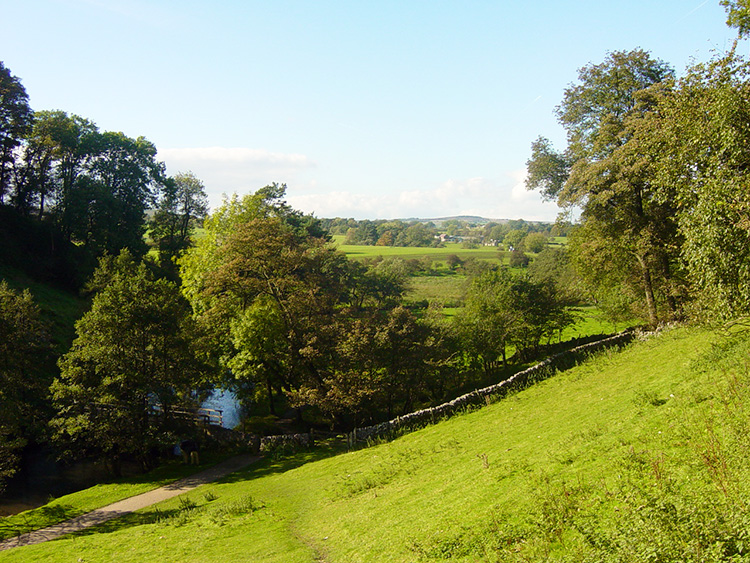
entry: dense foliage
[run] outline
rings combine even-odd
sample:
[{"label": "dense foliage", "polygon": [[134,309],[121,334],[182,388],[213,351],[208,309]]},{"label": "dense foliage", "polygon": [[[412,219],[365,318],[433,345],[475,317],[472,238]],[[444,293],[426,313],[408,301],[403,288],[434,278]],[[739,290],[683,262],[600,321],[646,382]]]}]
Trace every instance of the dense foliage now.
[{"label": "dense foliage", "polygon": [[17,471],[18,454],[29,439],[38,438],[40,427],[44,425],[44,411],[40,408],[47,392],[46,387],[49,383],[44,373],[51,352],[48,332],[41,318],[40,312],[28,291],[20,293],[10,289],[6,282],[0,280],[0,492],[3,488],[5,479]]},{"label": "dense foliage", "polygon": [[558,154],[543,137],[533,143],[527,185],[564,206],[578,206],[582,217],[570,240],[573,261],[601,304],[613,317],[636,314],[654,325],[689,313],[726,320],[750,312],[747,210],[748,114],[748,63],[733,51],[690,69],[678,81],[669,67],[641,50],[611,53],[602,64],[585,66],[579,73],[579,83],[567,89],[557,115],[568,132],[568,148]]},{"label": "dense foliage", "polygon": [[200,399],[199,391],[207,386],[210,366],[201,360],[198,349],[199,337],[188,306],[174,283],[161,279],[154,279],[143,264],[137,265],[129,254],[123,253],[115,260],[103,261],[97,274],[102,289],[95,295],[91,309],[76,325],[77,337],[71,349],[60,360],[60,376],[50,387],[58,413],[51,423],[56,432],[55,440],[69,457],[97,456],[107,460],[115,474],[119,474],[121,460],[128,455],[134,456],[146,469],[156,460],[161,450],[178,441],[180,427],[186,423],[175,411],[180,408],[190,411]]}]

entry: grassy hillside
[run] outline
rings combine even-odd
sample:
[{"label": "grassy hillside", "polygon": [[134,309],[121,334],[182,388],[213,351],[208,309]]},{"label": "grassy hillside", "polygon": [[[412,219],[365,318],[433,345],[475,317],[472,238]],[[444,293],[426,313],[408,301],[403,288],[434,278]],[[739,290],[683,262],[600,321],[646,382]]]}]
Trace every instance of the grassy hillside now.
[{"label": "grassy hillside", "polygon": [[496,561],[745,561],[750,547],[750,472],[745,461],[750,441],[748,404],[750,384],[746,363],[750,345],[748,337],[729,339],[699,329],[677,329],[632,345],[620,353],[610,352],[499,402],[377,446],[335,456],[323,450],[284,460],[269,460],[229,479],[108,525],[93,533],[0,553],[0,561],[100,561],[220,562],[232,561],[325,562]]}]

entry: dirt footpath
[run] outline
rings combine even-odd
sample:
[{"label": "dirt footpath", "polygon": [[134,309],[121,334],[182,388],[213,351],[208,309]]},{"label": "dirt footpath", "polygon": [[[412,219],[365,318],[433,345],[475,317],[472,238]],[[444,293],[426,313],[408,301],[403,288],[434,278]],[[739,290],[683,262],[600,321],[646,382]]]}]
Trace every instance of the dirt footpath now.
[{"label": "dirt footpath", "polygon": [[258,460],[260,456],[249,454],[243,454],[229,459],[208,469],[174,482],[168,485],[130,498],[125,499],[64,522],[42,529],[26,533],[16,537],[0,542],[0,551],[26,545],[30,545],[54,539],[67,534],[85,529],[152,505],[184,493],[204,484],[215,481],[229,474],[239,470]]}]

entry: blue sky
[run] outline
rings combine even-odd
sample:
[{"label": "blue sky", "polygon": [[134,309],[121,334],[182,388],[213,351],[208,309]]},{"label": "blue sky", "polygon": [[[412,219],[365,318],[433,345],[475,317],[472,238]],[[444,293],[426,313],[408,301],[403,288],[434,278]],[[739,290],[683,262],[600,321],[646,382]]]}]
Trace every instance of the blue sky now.
[{"label": "blue sky", "polygon": [[220,203],[222,194],[249,193],[273,181],[288,184],[287,199],[294,207],[324,217],[386,218],[433,217],[467,214],[496,218],[555,220],[558,209],[522,187],[530,144],[540,134],[564,148],[564,133],[555,120],[554,109],[582,65],[601,62],[609,51],[643,48],[681,72],[693,61],[703,61],[730,47],[735,33],[725,25],[725,14],[717,0],[547,1],[381,1],[1,0],[0,59],[25,84],[33,110],[59,109],[91,119],[103,130],[122,131],[131,137],[144,136],[156,145],[169,173],[190,170],[203,180],[213,206]]}]

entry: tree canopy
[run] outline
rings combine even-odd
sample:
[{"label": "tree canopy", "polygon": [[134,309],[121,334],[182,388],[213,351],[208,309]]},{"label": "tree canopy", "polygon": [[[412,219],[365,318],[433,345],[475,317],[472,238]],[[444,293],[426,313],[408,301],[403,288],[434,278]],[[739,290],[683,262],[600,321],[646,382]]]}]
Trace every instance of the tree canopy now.
[{"label": "tree canopy", "polygon": [[40,311],[28,290],[21,292],[13,291],[5,281],[0,281],[0,491],[6,478],[12,476],[17,469],[18,453],[30,437],[44,425],[42,403],[47,393],[48,380],[45,376],[46,363],[51,359],[50,339],[46,325],[42,320]]},{"label": "tree canopy", "polygon": [[136,263],[129,254],[123,254],[118,261],[105,261],[99,274],[100,290],[94,297],[91,310],[76,323],[77,337],[71,349],[60,360],[60,376],[52,385],[53,398],[59,413],[52,422],[60,448],[70,457],[97,456],[109,462],[116,475],[125,454],[135,456],[145,468],[150,466],[156,453],[177,441],[180,419],[173,414],[178,406],[191,407],[201,398],[198,392],[208,386],[210,367],[200,357],[196,346],[200,341],[188,306],[172,282],[152,278],[145,265]]},{"label": "tree canopy", "polygon": [[541,190],[546,197],[556,197],[560,206],[578,206],[581,210],[581,224],[573,250],[582,265],[586,263],[585,276],[600,294],[606,293],[613,282],[621,284],[640,306],[634,312],[641,311],[650,324],[655,325],[664,318],[677,314],[674,286],[677,254],[673,243],[677,234],[673,202],[658,197],[650,161],[644,157],[636,133],[655,106],[659,87],[670,82],[675,75],[669,66],[640,49],[610,53],[603,63],[586,66],[579,71],[579,82],[566,89],[562,103],[557,108],[558,119],[568,132],[568,146],[564,154],[556,153],[545,139],[538,139],[532,146],[527,188]]}]

